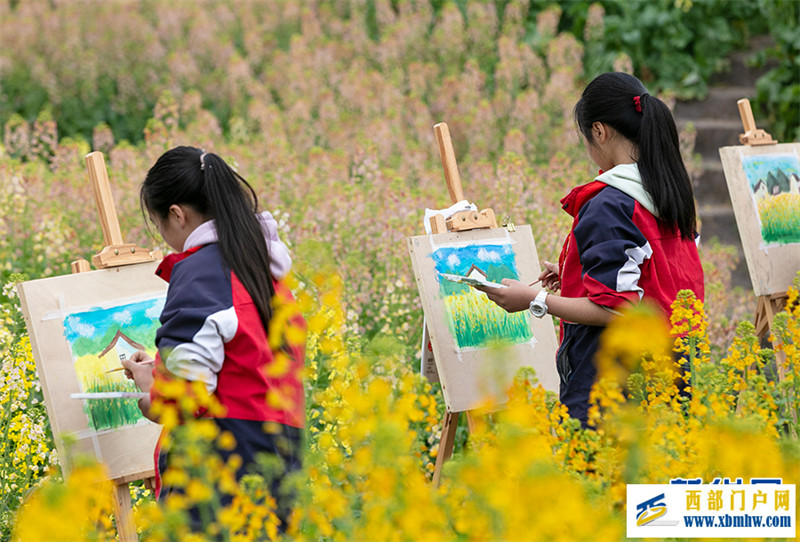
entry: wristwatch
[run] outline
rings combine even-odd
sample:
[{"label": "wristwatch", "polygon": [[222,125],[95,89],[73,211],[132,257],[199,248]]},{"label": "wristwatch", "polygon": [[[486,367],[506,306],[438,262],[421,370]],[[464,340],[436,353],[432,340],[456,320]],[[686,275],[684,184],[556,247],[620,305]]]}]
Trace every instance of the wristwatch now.
[{"label": "wristwatch", "polygon": [[542,318],[547,313],[548,307],[545,300],[548,294],[547,290],[541,289],[535,298],[530,304],[529,309],[532,315],[538,318]]}]

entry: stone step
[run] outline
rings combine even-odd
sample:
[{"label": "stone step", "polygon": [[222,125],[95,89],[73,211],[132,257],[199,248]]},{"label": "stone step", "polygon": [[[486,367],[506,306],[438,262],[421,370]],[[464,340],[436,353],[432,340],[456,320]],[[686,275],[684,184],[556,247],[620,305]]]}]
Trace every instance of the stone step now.
[{"label": "stone step", "polygon": [[704,217],[709,217],[709,218],[733,216],[733,211],[731,202],[721,204],[705,205],[700,205],[697,212]]},{"label": "stone step", "polygon": [[685,122],[690,120],[713,119],[733,119],[738,120],[741,127],[740,117],[737,103],[739,99],[746,98],[753,102],[756,95],[756,87],[748,86],[726,86],[722,87],[712,87],[706,99],[689,101],[677,101],[674,108],[674,115],[677,120]]},{"label": "stone step", "polygon": [[735,117],[726,117],[722,119],[702,119],[692,120],[678,119],[676,123],[679,130],[685,128],[688,122],[693,123],[697,133],[695,148],[695,153],[699,153],[705,161],[719,157],[719,148],[724,146],[739,145],[738,137],[743,131],[741,120],[738,115],[738,108]]},{"label": "stone step", "polygon": [[698,217],[700,224],[700,231],[702,238],[706,241],[716,238],[723,244],[734,245],[739,249],[741,245],[734,213],[730,205],[719,204],[717,205],[700,205],[698,209]]},{"label": "stone step", "polygon": [[716,161],[712,160],[704,160],[702,166],[702,173],[693,179],[693,186],[695,199],[701,204],[706,206],[723,205],[730,205],[730,199],[726,180],[721,162],[718,158]]},{"label": "stone step", "polygon": [[747,45],[747,50],[736,51],[728,57],[728,68],[710,78],[710,85],[716,85],[720,84],[736,86],[745,85],[754,85],[757,79],[763,75],[776,65],[775,61],[771,60],[765,66],[757,67],[750,65],[750,59],[755,52],[763,50],[774,45],[774,40],[768,35],[753,37]]}]

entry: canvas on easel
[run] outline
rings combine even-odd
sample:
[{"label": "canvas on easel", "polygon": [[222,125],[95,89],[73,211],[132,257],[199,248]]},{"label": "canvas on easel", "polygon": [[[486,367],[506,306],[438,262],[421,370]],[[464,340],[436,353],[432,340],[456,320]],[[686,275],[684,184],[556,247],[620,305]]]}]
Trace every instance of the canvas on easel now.
[{"label": "canvas on easel", "polygon": [[721,158],[753,288],[757,296],[770,295],[787,290],[800,267],[800,143],[760,146],[733,146],[720,148]]},{"label": "canvas on easel", "polygon": [[[166,293],[166,283],[154,275],[156,263],[149,263],[27,281],[17,286],[31,342],[48,414],[60,457],[68,457],[61,440],[66,433],[72,436],[73,447],[70,452],[91,455],[104,464],[111,479],[137,479],[153,471],[153,451],[161,428],[141,416],[135,397],[125,398],[122,394],[139,392],[120,371],[108,372],[120,365],[120,358],[131,354],[140,345],[154,355],[154,337]],[[117,393],[122,397],[113,399],[85,399],[75,398],[94,393]]]},{"label": "canvas on easel", "polygon": [[536,319],[527,311],[509,313],[490,301],[486,295],[468,285],[447,280],[441,274],[476,275],[493,282],[508,278],[530,283],[536,280],[540,269],[531,228],[518,225],[512,233],[504,228],[480,229],[411,237],[408,242],[410,252],[446,406],[452,412],[468,411],[490,403],[501,404],[506,391],[520,367],[533,367],[543,387],[556,392],[558,383],[554,360],[556,345],[555,331],[551,319]]}]

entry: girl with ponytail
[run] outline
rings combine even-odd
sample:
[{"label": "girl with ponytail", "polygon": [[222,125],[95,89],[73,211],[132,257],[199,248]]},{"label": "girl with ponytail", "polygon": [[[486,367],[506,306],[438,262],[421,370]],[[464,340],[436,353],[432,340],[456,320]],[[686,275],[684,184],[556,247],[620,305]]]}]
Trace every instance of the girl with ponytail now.
[{"label": "girl with ponytail", "polygon": [[572,228],[566,239],[557,265],[547,262],[540,276],[542,288],[532,287],[507,279],[503,281],[509,288],[479,288],[501,307],[510,312],[529,309],[538,318],[548,313],[561,319],[561,337],[556,363],[560,379],[560,400],[568,407],[570,415],[586,423],[590,390],[596,376],[594,361],[600,335],[611,319],[627,306],[647,300],[669,318],[672,303],[681,289],[692,290],[701,301],[704,296],[703,273],[697,250],[696,216],[692,185],[681,157],[676,126],[668,107],[659,99],[649,94],[638,79],[625,73],[605,73],[594,79],[585,89],[574,110],[576,123],[590,157],[602,169],[593,181],[572,190],[561,202],[564,210],[573,217]]},{"label": "girl with ponytail", "polygon": [[[234,453],[242,459],[237,478],[252,470],[259,454],[275,455],[283,469],[270,485],[278,506],[278,517],[285,523],[291,499],[280,485],[284,475],[300,468],[301,431],[304,425],[304,399],[300,374],[304,360],[303,346],[282,345],[280,353],[271,348],[268,335],[276,292],[284,303],[292,296],[281,280],[292,266],[287,248],[277,236],[277,224],[268,211],[259,214],[254,189],[218,155],[187,146],[172,148],[161,156],[148,172],[140,190],[140,206],[175,253],[164,258],[156,273],[170,284],[156,337],[158,352],[154,370],[142,361],[151,361],[143,351],[122,362],[127,376],[151,396],[140,401],[142,412],[150,418],[150,402],[159,396],[159,380],[200,381],[222,407],[223,413],[197,412],[196,417],[211,417],[221,430],[233,435],[236,447],[216,450],[225,459]],[[161,475],[170,468],[170,452],[162,449],[158,451],[156,468],[159,499],[177,489],[169,487],[160,488]],[[285,324],[305,332],[305,322],[298,315]],[[288,369],[274,370],[278,357],[290,360]]]}]

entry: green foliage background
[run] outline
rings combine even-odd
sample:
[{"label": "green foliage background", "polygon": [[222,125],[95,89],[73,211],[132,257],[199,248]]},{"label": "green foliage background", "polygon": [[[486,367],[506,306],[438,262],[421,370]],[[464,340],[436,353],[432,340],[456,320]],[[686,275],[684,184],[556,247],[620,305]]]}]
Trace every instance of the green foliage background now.
[{"label": "green foliage background", "polygon": [[[17,114],[30,123],[44,115],[57,121],[61,136],[80,136],[89,141],[97,124],[108,123],[117,140],[140,141],[153,108],[164,89],[201,92],[203,106],[215,115],[226,134],[236,130],[233,118],[244,116],[250,96],[247,85],[220,86],[219,81],[232,75],[219,61],[220,55],[247,63],[257,77],[269,77],[270,54],[255,54],[242,35],[247,22],[234,0],[193,3],[209,13],[228,6],[228,14],[206,33],[187,16],[165,24],[162,15],[168,3],[157,0],[93,4],[93,16],[70,29],[66,26],[81,8],[79,4],[10,0],[0,5],[3,20],[0,38],[0,124],[4,125]],[[555,33],[536,24],[537,20],[554,9],[562,13],[556,31],[569,33],[584,44],[585,79],[612,69],[622,54],[630,58],[634,73],[655,91],[670,91],[682,98],[703,98],[711,76],[728,68],[727,55],[756,35],[769,34],[775,44],[751,59],[754,64],[770,63],[773,68],[758,81],[759,95],[754,105],[768,121],[765,125],[781,141],[797,140],[800,115],[800,7],[795,0],[595,0],[513,2],[498,0],[493,6],[501,23],[506,11],[518,12],[524,25],[518,39],[543,52]],[[402,12],[405,4],[425,3],[430,16],[420,38],[436,39],[436,22],[448,5],[457,7],[467,27],[474,21],[476,1],[365,0],[356,2],[325,0],[305,4],[296,11],[324,10],[361,23],[368,40],[378,42],[394,31],[381,16],[384,11]],[[264,34],[262,47],[287,51],[303,31],[300,19],[288,17]],[[469,56],[473,56],[493,88],[493,71],[498,62],[498,41],[470,43]],[[445,73],[459,73],[468,55],[442,52]],[[287,0],[251,3],[252,14],[287,10]],[[217,52],[210,49],[186,64],[186,51],[195,48],[197,41],[218,44]],[[64,27],[45,15],[43,32],[31,37],[38,15],[60,12]],[[127,18],[129,32],[115,33],[118,24],[103,24],[117,18]],[[591,18],[601,8],[602,28]],[[175,70],[198,71],[175,77]],[[66,51],[73,53],[68,59],[61,58]]]}]

